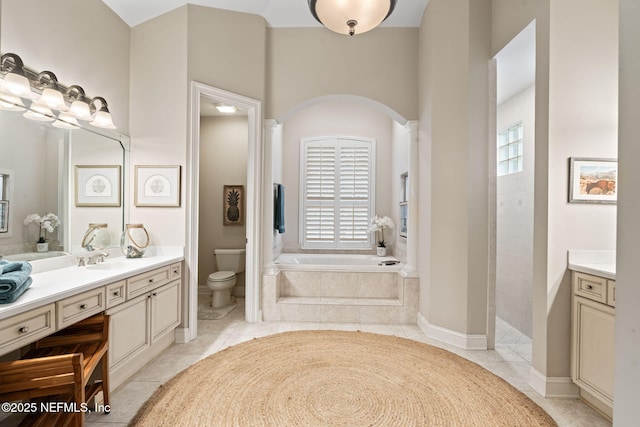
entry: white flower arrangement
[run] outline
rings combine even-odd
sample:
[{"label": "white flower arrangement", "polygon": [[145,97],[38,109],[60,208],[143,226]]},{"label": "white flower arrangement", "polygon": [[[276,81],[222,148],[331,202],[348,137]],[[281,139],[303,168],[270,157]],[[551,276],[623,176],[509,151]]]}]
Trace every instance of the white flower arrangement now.
[{"label": "white flower arrangement", "polygon": [[381,236],[378,240],[377,247],[386,247],[386,242],[384,238],[384,229],[387,228],[392,229],[396,227],[390,217],[386,216],[382,217],[376,215],[371,218],[370,225],[368,229],[371,232],[378,232],[379,230]]},{"label": "white flower arrangement", "polygon": [[50,212],[45,215],[41,216],[38,214],[31,214],[26,217],[24,221],[24,225],[26,226],[31,223],[38,223],[40,228],[39,238],[38,243],[46,243],[46,234],[47,232],[51,233],[60,225],[60,221],[57,215]]}]

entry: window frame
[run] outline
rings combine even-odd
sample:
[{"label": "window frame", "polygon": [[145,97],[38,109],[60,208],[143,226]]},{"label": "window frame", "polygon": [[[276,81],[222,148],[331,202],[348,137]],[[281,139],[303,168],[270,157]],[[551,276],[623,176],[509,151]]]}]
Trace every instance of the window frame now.
[{"label": "window frame", "polygon": [[[340,180],[336,179],[334,183],[335,188],[333,201],[334,211],[334,239],[329,242],[310,242],[306,240],[306,214],[307,200],[306,191],[307,175],[306,166],[307,147],[333,146],[337,149],[333,157],[336,163],[335,174],[336,178],[339,173],[339,164],[340,160],[339,147],[341,143],[345,144],[354,143],[361,146],[367,146],[369,151],[369,168],[368,172],[369,178],[368,186],[369,190],[367,208],[367,229],[375,208],[376,154],[376,139],[354,136],[331,135],[318,137],[304,138],[300,139],[300,165],[299,188],[299,242],[301,249],[351,250],[371,250],[374,245],[374,239],[371,233],[367,230],[367,240],[356,242],[341,241],[339,235],[340,225],[339,221],[340,217],[339,209],[341,205],[339,197]],[[354,206],[353,201],[349,203],[342,203],[342,206]]]},{"label": "window frame", "polygon": [[[496,147],[496,173],[498,177],[501,177],[523,172],[524,168],[524,125],[522,119],[508,126],[504,127],[501,131],[497,132]],[[522,132],[518,131],[519,137],[518,139],[511,141],[510,138],[510,131],[515,128],[518,129],[522,129]],[[511,160],[518,160],[518,170],[511,170],[510,166]],[[500,149],[506,147],[507,153],[507,157],[501,161],[500,156]],[[501,146],[501,135],[506,133],[507,137],[507,143]],[[518,154],[514,156],[511,155],[511,147],[516,145]],[[501,170],[501,164],[506,164],[506,170],[503,174]]]}]

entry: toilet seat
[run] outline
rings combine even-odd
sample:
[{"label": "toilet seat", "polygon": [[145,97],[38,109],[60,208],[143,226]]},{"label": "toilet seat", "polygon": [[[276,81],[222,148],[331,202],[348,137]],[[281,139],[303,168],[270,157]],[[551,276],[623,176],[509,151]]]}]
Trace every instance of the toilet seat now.
[{"label": "toilet seat", "polygon": [[212,281],[213,282],[219,282],[226,281],[235,277],[235,272],[231,271],[220,271],[212,273],[208,276],[208,280]]}]

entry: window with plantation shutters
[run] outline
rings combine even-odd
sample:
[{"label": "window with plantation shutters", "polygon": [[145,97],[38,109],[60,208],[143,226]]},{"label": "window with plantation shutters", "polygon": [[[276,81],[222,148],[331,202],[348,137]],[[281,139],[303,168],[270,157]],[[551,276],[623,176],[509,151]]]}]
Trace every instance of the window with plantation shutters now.
[{"label": "window with plantation shutters", "polygon": [[374,187],[373,183],[374,169],[374,140],[351,138],[318,138],[302,140],[301,145],[301,236],[302,248],[367,249],[371,247],[370,233],[368,232],[369,220],[372,214]]}]

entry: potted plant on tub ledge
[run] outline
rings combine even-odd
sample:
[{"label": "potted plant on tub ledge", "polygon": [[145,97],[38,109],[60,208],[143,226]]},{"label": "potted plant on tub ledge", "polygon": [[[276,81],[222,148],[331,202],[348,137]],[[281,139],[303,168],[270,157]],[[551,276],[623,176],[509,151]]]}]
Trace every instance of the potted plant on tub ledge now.
[{"label": "potted plant on tub ledge", "polygon": [[[377,255],[382,257],[386,255],[386,242],[384,236],[384,229],[386,228],[393,229],[395,226],[393,222],[390,217],[386,216],[382,217],[376,215],[371,218],[371,224],[369,227],[369,231],[376,233],[377,245]],[[377,238],[377,233],[380,232],[380,238]]]},{"label": "potted plant on tub ledge", "polygon": [[48,213],[42,216],[38,214],[32,214],[27,216],[24,221],[24,225],[26,226],[31,223],[39,223],[39,238],[36,244],[37,252],[47,252],[49,243],[46,238],[46,232],[52,233],[61,224],[58,216],[52,213]]}]

